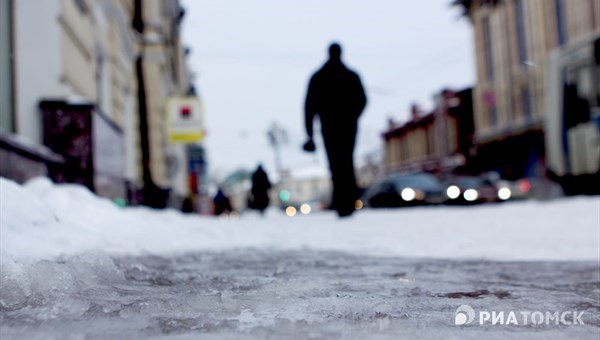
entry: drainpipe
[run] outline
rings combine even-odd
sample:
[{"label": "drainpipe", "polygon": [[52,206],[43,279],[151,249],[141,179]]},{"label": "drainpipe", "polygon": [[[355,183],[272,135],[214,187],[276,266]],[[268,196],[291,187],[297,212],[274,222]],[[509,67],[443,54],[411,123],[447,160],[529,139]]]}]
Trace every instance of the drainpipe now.
[{"label": "drainpipe", "polygon": [[133,28],[138,34],[140,38],[140,51],[135,66],[138,83],[138,90],[137,94],[138,98],[139,123],[140,133],[140,142],[142,157],[143,184],[142,195],[142,204],[154,208],[166,208],[166,191],[158,187],[153,181],[151,171],[150,139],[149,134],[147,102],[143,67],[145,44],[144,36],[143,5],[143,0],[135,0],[134,16],[132,24]]}]

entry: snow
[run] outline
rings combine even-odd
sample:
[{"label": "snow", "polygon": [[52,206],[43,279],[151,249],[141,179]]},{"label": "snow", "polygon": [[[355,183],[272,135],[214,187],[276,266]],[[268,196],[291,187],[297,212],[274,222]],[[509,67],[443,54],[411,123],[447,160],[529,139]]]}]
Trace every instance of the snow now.
[{"label": "snow", "polygon": [[[499,339],[507,337],[526,339],[597,338],[600,327],[600,272],[598,268],[600,245],[600,201],[598,197],[577,197],[545,202],[519,201],[470,207],[429,207],[391,210],[363,210],[350,219],[339,220],[332,212],[290,218],[274,209],[264,218],[250,212],[234,220],[186,215],[174,210],[158,211],[140,207],[121,208],[77,185],[56,185],[41,177],[21,185],[0,177],[0,335],[1,339],[92,338],[168,338],[172,339],[265,337],[326,338],[480,338]],[[499,310],[584,311],[586,326],[453,326],[455,308],[466,303],[476,310]]]},{"label": "snow", "polygon": [[53,259],[60,255],[72,255],[95,250],[116,255],[163,254],[181,254],[192,251],[250,248],[285,250],[314,249],[384,256],[472,259],[515,260],[596,260],[600,248],[599,197],[576,197],[547,202],[529,201],[471,207],[427,207],[408,209],[362,211],[349,220],[339,220],[330,212],[290,218],[276,210],[270,211],[265,219],[253,214],[243,215],[239,220],[224,220],[216,218],[185,215],[174,210],[158,211],[137,207],[123,209],[77,185],[55,185],[46,179],[38,178],[22,186],[5,179],[0,179],[2,204],[1,251],[3,261]]},{"label": "snow", "polygon": [[64,160],[62,156],[57,154],[47,147],[43,145],[35,143],[23,135],[19,135],[11,133],[1,128],[0,129],[0,141],[1,141],[19,150],[22,150],[41,158],[54,162],[62,163]]}]

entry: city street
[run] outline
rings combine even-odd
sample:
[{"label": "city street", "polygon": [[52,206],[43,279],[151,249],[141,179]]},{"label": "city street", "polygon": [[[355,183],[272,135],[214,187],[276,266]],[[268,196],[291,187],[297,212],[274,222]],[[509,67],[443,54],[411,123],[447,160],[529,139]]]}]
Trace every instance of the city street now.
[{"label": "city street", "polygon": [[485,0],[375,1],[177,0],[0,0],[0,340],[238,339],[600,339],[600,0]]}]

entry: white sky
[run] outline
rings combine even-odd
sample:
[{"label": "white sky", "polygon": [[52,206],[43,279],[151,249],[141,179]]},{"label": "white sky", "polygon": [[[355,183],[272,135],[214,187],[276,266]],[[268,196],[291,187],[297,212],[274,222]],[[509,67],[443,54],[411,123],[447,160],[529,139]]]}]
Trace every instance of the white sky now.
[{"label": "white sky", "polygon": [[182,0],[186,11],[183,30],[184,45],[191,47],[190,65],[197,75],[196,86],[205,102],[208,136],[206,140],[211,173],[220,177],[237,168],[253,169],[261,161],[272,172],[274,168],[274,154],[268,143],[266,132],[274,121],[288,130],[289,144],[283,148],[283,163],[285,167],[301,167],[318,164],[325,167],[323,147],[318,144],[319,154],[315,156],[304,154],[299,146],[304,142],[303,105],[308,78],[326,59],[326,49],[331,41],[341,42],[345,63],[360,74],[366,89],[369,102],[360,122],[360,129],[355,158],[359,161],[366,154],[382,148],[381,134],[390,116],[398,120],[406,120],[410,104],[415,101],[428,110],[433,106],[432,95],[444,87],[465,88],[474,82],[474,68],[472,30],[468,21],[460,17],[460,9],[450,7],[451,0],[428,0],[422,1],[390,0]]}]

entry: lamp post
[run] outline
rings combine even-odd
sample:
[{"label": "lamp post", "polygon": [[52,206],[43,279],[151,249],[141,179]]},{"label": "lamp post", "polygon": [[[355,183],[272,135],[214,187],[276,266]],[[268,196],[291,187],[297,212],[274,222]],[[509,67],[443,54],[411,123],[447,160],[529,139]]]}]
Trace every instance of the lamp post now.
[{"label": "lamp post", "polygon": [[273,123],[269,130],[267,132],[268,139],[270,144],[273,148],[275,156],[275,162],[276,170],[280,177],[280,182],[284,177],[284,173],[282,165],[281,156],[281,145],[287,144],[288,140],[288,136],[286,130],[276,123]]}]

